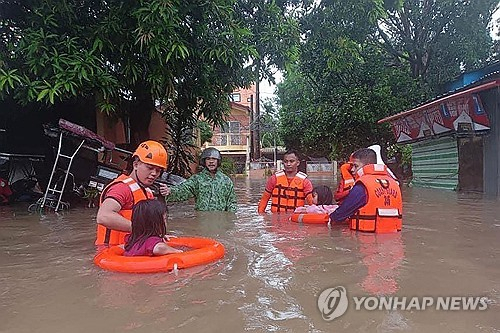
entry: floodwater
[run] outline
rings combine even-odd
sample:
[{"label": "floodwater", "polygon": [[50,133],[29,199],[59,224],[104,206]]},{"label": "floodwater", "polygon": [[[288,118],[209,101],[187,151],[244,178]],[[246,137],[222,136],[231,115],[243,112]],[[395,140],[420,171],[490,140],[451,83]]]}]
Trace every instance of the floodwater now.
[{"label": "floodwater", "polygon": [[[96,209],[74,208],[65,213],[40,215],[27,213],[26,207],[0,207],[0,332],[301,332],[500,332],[500,200],[439,190],[403,188],[404,204],[403,232],[397,234],[379,235],[352,232],[344,225],[334,226],[331,230],[324,226],[302,225],[288,222],[286,215],[256,214],[256,207],[265,183],[264,179],[253,180],[237,179],[236,184],[240,207],[236,214],[194,212],[192,203],[174,204],[170,209],[169,230],[176,235],[212,237],[223,243],[226,249],[226,257],[215,263],[170,273],[152,274],[129,274],[104,271],[93,265]],[[447,311],[431,306],[424,310],[409,309],[356,310],[353,297],[392,296],[405,297],[472,296],[483,297],[489,309],[470,311]],[[347,290],[349,306],[345,314],[330,321],[324,320],[317,304],[319,295],[324,289],[342,286]],[[335,185],[327,178],[311,178],[314,184],[325,183]]]}]

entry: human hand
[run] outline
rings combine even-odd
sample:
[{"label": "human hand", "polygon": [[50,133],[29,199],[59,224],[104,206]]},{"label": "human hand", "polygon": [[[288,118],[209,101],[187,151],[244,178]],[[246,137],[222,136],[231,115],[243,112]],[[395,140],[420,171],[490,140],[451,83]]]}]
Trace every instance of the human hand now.
[{"label": "human hand", "polygon": [[167,244],[167,243],[169,239],[168,237],[174,238],[177,236],[168,236],[166,235],[163,237],[164,239],[166,251],[166,254],[177,253],[181,253],[184,251],[180,249],[178,249]]},{"label": "human hand", "polygon": [[164,234],[163,239],[168,242],[168,240],[169,242],[171,238],[177,238],[177,236],[173,235],[165,235]]},{"label": "human hand", "polygon": [[167,185],[163,184],[162,184],[159,186],[159,190],[161,195],[166,197],[167,196],[171,193],[171,190]]}]

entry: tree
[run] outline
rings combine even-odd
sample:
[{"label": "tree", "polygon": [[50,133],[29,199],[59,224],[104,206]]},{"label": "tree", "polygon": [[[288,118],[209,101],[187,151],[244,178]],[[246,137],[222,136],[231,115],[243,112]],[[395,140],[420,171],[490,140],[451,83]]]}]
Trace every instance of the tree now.
[{"label": "tree", "polygon": [[354,150],[375,143],[386,145],[394,141],[387,125],[377,125],[377,120],[404,110],[435,96],[441,85],[466,69],[471,69],[484,63],[491,57],[488,21],[497,1],[420,1],[416,0],[398,1],[323,1],[314,5],[301,20],[301,30],[304,37],[299,65],[285,75],[285,82],[279,86],[278,93],[282,107],[280,114],[281,132],[287,146],[301,149],[306,152],[345,159]]},{"label": "tree", "polygon": [[262,144],[262,147],[275,147],[283,143],[280,137],[278,132],[279,126],[279,119],[278,110],[274,99],[269,98],[264,101],[263,107],[263,111],[260,118],[260,140]]},{"label": "tree", "polygon": [[235,18],[235,4],[232,0],[194,1],[129,1],[111,0],[107,2],[86,0],[5,0],[0,5],[0,99],[13,99],[22,104],[37,103],[43,107],[64,102],[74,97],[91,99],[98,110],[131,118],[134,144],[146,138],[151,113],[157,102],[166,105],[173,119],[188,123],[168,124],[173,134],[182,132],[179,128],[193,128],[200,116],[212,124],[221,124],[228,111],[227,95],[236,87],[250,83],[250,71],[245,68],[244,60],[256,54],[253,46],[245,42],[252,33]]},{"label": "tree", "polygon": [[[251,33],[246,39],[247,45],[252,45],[256,52],[252,56],[249,60],[253,78],[256,88],[256,101],[253,119],[260,119],[260,90],[259,85],[262,80],[268,80],[274,83],[274,75],[273,71],[285,68],[287,64],[296,60],[298,55],[297,50],[299,38],[298,23],[294,15],[294,10],[300,3],[300,1],[295,0],[237,0],[235,12],[239,13],[238,18],[242,25],[246,27]],[[260,158],[259,142],[260,134],[259,122],[256,122],[254,133],[254,140],[253,144],[254,148],[254,158]]]},{"label": "tree", "polygon": [[405,0],[403,4],[387,11],[387,15],[381,18],[378,27],[378,36],[381,45],[392,55],[396,63],[406,63],[410,65],[412,78],[419,79],[428,84],[434,95],[438,93],[441,84],[453,79],[465,71],[476,69],[486,64],[491,54],[492,42],[489,30],[489,26],[493,12],[500,6],[497,0],[464,1],[436,0]]},{"label": "tree", "polygon": [[213,136],[213,132],[211,127],[206,121],[198,120],[197,125],[197,127],[200,133],[200,140],[201,144],[211,141]]},{"label": "tree", "polygon": [[376,29],[376,20],[383,15],[385,9],[380,1],[332,1],[322,2],[309,11],[301,20],[301,27],[305,41],[301,48],[300,64],[295,68],[287,72],[284,83],[278,86],[278,95],[282,104],[280,118],[283,126],[281,133],[287,147],[299,149],[312,156],[328,156],[338,158],[346,158],[354,149],[377,142],[388,140],[390,134],[387,126],[376,126],[376,121],[393,112],[406,103],[393,90],[393,84],[405,82],[404,69],[393,71],[387,65],[387,59],[370,37]]}]

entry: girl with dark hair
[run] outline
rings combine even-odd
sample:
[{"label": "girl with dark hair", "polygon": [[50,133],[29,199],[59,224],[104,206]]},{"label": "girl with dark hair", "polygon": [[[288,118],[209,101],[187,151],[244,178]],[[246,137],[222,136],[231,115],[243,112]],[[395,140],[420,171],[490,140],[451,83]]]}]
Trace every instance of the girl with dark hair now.
[{"label": "girl with dark hair", "polygon": [[336,210],[338,206],[333,204],[333,194],[329,186],[323,185],[313,187],[312,196],[313,205],[307,205],[303,207],[297,207],[293,213],[312,213],[321,214],[325,213],[329,214]]},{"label": "girl with dark hair", "polygon": [[313,203],[317,205],[332,205],[333,203],[333,195],[331,190],[328,186],[324,185],[320,185],[313,188],[313,193],[312,191],[313,199]]},{"label": "girl with dark hair", "polygon": [[132,223],[132,232],[127,236],[124,248],[125,250],[124,256],[146,256],[163,255],[171,253],[177,253],[182,251],[169,246],[165,242],[167,227],[166,223],[167,219],[167,207],[165,203],[155,199],[149,199],[140,201],[134,206],[131,219]]}]

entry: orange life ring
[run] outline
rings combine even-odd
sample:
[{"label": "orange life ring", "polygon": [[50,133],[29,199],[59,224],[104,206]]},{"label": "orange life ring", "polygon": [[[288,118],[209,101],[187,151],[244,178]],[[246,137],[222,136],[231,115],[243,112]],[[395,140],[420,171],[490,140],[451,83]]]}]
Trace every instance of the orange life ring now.
[{"label": "orange life ring", "polygon": [[309,224],[324,224],[328,223],[329,219],[329,214],[323,213],[295,213],[291,215],[290,220],[293,222]]},{"label": "orange life ring", "polygon": [[181,237],[177,238],[172,238],[166,243],[170,246],[175,247],[188,247],[193,249],[181,253],[177,253],[158,256],[123,256],[124,250],[121,246],[113,246],[105,249],[97,254],[94,258],[94,263],[98,266],[107,270],[120,272],[139,273],[169,272],[174,269],[175,265],[180,269],[209,263],[221,258],[224,256],[225,250],[224,246],[220,243],[214,240],[206,238]]}]

